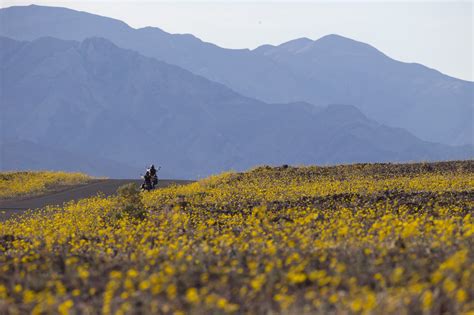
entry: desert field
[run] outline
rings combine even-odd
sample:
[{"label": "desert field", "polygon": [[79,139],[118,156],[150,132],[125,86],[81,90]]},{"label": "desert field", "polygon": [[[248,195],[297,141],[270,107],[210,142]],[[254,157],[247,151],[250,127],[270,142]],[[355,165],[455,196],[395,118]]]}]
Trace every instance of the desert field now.
[{"label": "desert field", "polygon": [[21,197],[30,197],[47,193],[52,191],[59,190],[66,187],[80,184],[84,184],[93,180],[93,178],[87,175],[79,173],[54,172],[40,171],[31,172],[26,171],[22,172],[0,172],[0,199],[9,199]]},{"label": "desert field", "polygon": [[[28,213],[0,223],[0,314],[47,313],[72,314],[414,314],[474,314],[474,161],[406,164],[359,164],[328,167],[259,167],[243,173],[228,172],[186,185],[168,187],[149,192],[138,192],[133,185],[122,187],[116,196],[100,196]],[[20,196],[25,194],[18,182],[1,180],[2,196]],[[38,187],[46,187],[47,176],[37,178]],[[39,192],[45,188],[28,189]]]}]

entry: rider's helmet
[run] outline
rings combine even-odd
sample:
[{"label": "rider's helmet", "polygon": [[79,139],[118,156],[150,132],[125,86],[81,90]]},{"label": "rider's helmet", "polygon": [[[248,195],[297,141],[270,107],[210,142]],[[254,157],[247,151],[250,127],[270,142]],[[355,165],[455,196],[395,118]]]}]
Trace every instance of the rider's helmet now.
[{"label": "rider's helmet", "polygon": [[154,169],[155,168],[154,164],[151,164],[150,169]]}]

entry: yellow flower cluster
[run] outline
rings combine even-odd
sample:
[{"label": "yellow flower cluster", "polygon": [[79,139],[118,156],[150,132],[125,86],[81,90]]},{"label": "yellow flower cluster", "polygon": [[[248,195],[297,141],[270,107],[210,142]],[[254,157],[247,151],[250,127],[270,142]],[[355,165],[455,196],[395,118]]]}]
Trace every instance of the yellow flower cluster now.
[{"label": "yellow flower cluster", "polygon": [[0,199],[34,195],[40,194],[52,190],[58,189],[65,186],[85,183],[93,179],[85,174],[76,173],[40,171],[36,172],[30,171],[32,172],[6,172],[0,173]]},{"label": "yellow flower cluster", "polygon": [[178,186],[142,193],[141,198],[148,215],[141,220],[121,212],[118,197],[92,198],[31,214],[25,217],[0,223],[0,313],[129,314],[141,313],[162,314],[249,314],[272,313],[297,314],[320,313],[351,313],[378,314],[429,313],[472,314],[474,302],[474,161],[428,164],[367,164],[331,167],[261,167],[245,173],[227,173],[184,186]]}]

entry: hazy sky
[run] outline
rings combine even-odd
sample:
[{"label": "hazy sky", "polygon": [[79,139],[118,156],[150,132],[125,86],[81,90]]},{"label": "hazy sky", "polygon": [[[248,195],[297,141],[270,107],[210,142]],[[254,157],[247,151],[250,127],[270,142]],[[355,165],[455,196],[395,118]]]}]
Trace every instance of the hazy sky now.
[{"label": "hazy sky", "polygon": [[473,58],[474,49],[473,28],[474,1],[395,1],[346,1],[342,2],[330,1],[192,1],[93,1],[89,0],[59,1],[40,0],[36,1],[14,1],[0,0],[0,7],[31,4],[62,6],[120,19],[133,27],[156,26],[172,33],[191,33],[203,40],[228,48],[254,48],[263,44],[277,44],[300,37],[316,39],[328,34],[338,34],[371,44],[394,59],[409,62],[418,62],[452,76],[473,81],[474,77]]}]

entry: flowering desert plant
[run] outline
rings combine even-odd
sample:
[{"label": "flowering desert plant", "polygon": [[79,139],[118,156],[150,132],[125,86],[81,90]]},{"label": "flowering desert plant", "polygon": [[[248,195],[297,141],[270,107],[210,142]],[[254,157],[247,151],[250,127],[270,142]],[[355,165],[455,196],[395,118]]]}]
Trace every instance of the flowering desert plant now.
[{"label": "flowering desert plant", "polygon": [[90,176],[84,174],[78,173],[55,172],[45,171],[26,171],[24,172],[4,172],[0,173],[0,199],[5,198],[11,198],[25,196],[37,195],[56,189],[70,185],[82,184],[92,180]]},{"label": "flowering desert plant", "polygon": [[118,210],[121,211],[120,216],[127,215],[133,218],[140,219],[144,219],[148,213],[145,208],[142,202],[139,188],[134,183],[130,183],[122,186],[118,188],[117,192],[119,207],[118,205]]},{"label": "flowering desert plant", "polygon": [[120,206],[120,197],[92,198],[0,223],[0,313],[14,313],[127,314],[146,313],[169,314],[266,314],[359,314],[393,314],[408,313],[431,314],[471,314],[474,307],[474,219],[474,161],[427,164],[364,164],[330,167],[260,167],[244,173],[228,173],[188,185],[171,187],[141,194],[138,202],[148,214],[141,220],[125,215],[110,224],[108,215]]}]

